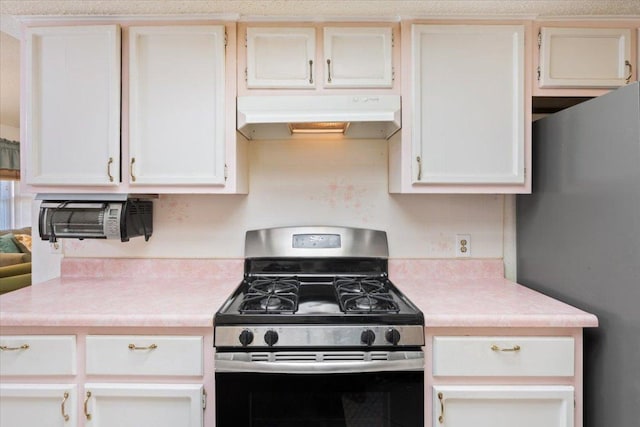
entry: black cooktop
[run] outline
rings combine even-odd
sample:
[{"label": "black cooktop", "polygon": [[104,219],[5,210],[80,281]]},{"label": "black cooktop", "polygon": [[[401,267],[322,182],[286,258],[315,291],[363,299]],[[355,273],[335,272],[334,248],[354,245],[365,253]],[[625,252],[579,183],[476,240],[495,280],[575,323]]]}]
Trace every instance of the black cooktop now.
[{"label": "black cooktop", "polygon": [[245,260],[245,277],[235,291],[215,315],[215,325],[282,324],[405,324],[423,325],[423,315],[395,286],[387,277],[385,259],[342,259],[338,260],[316,259],[286,260]]}]

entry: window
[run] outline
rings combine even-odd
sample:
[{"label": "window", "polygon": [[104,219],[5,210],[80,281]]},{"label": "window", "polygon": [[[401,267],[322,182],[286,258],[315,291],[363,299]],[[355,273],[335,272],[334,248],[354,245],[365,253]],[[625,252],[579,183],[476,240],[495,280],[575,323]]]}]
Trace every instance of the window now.
[{"label": "window", "polygon": [[0,181],[0,230],[13,229],[31,226],[31,209],[33,197],[30,193],[21,193],[19,181],[3,181]]}]

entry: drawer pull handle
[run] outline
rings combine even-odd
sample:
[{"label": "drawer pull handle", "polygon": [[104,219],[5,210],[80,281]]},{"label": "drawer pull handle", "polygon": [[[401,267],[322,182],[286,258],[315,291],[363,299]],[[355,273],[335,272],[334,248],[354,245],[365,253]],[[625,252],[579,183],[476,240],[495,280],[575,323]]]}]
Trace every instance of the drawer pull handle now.
[{"label": "drawer pull handle", "polygon": [[518,345],[516,345],[511,348],[502,348],[494,344],[494,345],[491,346],[491,350],[493,351],[512,352],[517,352],[521,350],[521,347]]},{"label": "drawer pull handle", "polygon": [[441,413],[438,419],[439,423],[442,424],[444,423],[444,414],[445,410],[444,405],[444,397],[442,392],[439,392],[438,395],[437,395],[440,402],[440,411]]},{"label": "drawer pull handle", "polygon": [[67,392],[66,391],[63,395],[63,400],[61,404],[61,413],[63,418],[65,422],[69,421],[70,418],[68,414],[65,413],[65,404],[69,397],[69,393]]},{"label": "drawer pull handle", "polygon": [[25,344],[18,347],[12,347],[4,346],[0,346],[0,351],[11,351],[26,350],[30,348],[29,344]]},{"label": "drawer pull handle", "polygon": [[86,398],[84,402],[84,413],[87,420],[91,420],[92,416],[91,415],[88,411],[88,402],[92,395],[91,391],[87,391],[86,394]]},{"label": "drawer pull handle", "polygon": [[135,157],[132,157],[130,163],[130,173],[131,181],[134,182],[136,181],[136,177],[134,173],[134,165],[136,161]]},{"label": "drawer pull handle", "polygon": [[109,157],[107,168],[107,174],[110,182],[114,182],[114,178],[112,174],[111,173],[111,166],[113,162],[114,162],[113,157]]},{"label": "drawer pull handle", "polygon": [[633,75],[633,67],[630,61],[626,60],[625,63],[625,67],[628,68],[629,72],[625,79],[626,84],[630,83],[631,79]]},{"label": "drawer pull handle", "polygon": [[131,350],[154,350],[158,348],[159,347],[155,344],[152,344],[148,346],[144,347],[140,347],[135,345],[136,344],[129,344],[128,347]]}]

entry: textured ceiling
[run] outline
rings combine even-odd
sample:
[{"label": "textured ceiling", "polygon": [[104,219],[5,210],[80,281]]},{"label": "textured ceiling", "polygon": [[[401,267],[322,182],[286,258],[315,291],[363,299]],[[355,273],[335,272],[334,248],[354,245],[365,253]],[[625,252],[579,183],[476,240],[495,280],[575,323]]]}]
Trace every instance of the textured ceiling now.
[{"label": "textured ceiling", "polygon": [[[440,16],[476,17],[481,16],[574,17],[586,16],[629,17],[640,20],[640,0],[435,0],[216,0],[11,0],[0,0],[0,31],[19,37],[19,23],[11,16],[38,15],[193,15],[203,14],[212,15],[230,15],[240,18],[272,17],[277,18],[299,18],[316,20],[345,18],[382,19],[413,18]],[[0,124],[18,127],[18,42],[3,33],[0,39]]]},{"label": "textured ceiling", "polygon": [[503,0],[499,1],[489,0],[313,0],[217,0],[213,1],[197,0],[86,0],[82,1],[62,0],[37,1],[33,0],[0,0],[0,13],[12,15],[81,15],[162,14],[235,14],[253,16],[278,16],[335,17],[346,16],[381,17],[439,15],[490,15],[513,14],[542,15],[632,15],[640,13],[640,0]]}]

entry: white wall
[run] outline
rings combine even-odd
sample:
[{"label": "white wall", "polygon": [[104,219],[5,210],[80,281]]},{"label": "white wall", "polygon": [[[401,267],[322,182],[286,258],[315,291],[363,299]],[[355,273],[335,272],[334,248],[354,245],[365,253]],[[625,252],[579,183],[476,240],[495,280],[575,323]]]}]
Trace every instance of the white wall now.
[{"label": "white wall", "polygon": [[20,131],[19,127],[9,126],[11,125],[0,124],[0,137],[3,138],[13,141],[20,141]]},{"label": "white wall", "polygon": [[64,240],[64,252],[67,257],[211,257],[230,258],[243,256],[244,233],[247,229],[288,225],[342,225],[380,229],[388,231],[391,258],[448,258],[453,256],[454,237],[456,233],[470,234],[472,238],[472,257],[477,258],[504,258],[503,230],[505,197],[493,195],[389,195],[387,188],[387,142],[379,140],[370,141],[302,140],[286,142],[252,142],[250,148],[250,194],[246,196],[234,195],[162,195],[154,204],[154,232],[149,242],[139,237],[127,243],[95,240]]}]

